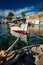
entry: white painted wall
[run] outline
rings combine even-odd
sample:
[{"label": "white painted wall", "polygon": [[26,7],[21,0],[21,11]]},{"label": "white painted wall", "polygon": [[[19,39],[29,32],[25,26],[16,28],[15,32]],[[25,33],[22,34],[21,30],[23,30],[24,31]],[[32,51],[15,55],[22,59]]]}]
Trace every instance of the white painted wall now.
[{"label": "white painted wall", "polygon": [[39,20],[35,20],[34,23],[35,24],[39,24]]}]

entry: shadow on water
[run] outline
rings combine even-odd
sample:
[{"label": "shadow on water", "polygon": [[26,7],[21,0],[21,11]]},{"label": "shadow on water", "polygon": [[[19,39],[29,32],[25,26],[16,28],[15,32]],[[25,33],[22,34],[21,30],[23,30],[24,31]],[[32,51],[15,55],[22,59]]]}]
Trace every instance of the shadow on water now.
[{"label": "shadow on water", "polygon": [[[16,38],[11,35],[9,29],[8,25],[6,24],[0,24],[0,50],[4,49],[2,50],[4,50],[8,48],[16,39]],[[30,33],[26,35],[21,34],[21,36],[18,42],[17,41],[17,45],[15,45],[14,49],[18,49],[23,47],[27,45],[28,43],[28,45],[33,44],[43,44],[43,40],[39,39],[36,35]],[[16,32],[15,35],[17,35]],[[20,35],[19,33],[18,36]]]}]

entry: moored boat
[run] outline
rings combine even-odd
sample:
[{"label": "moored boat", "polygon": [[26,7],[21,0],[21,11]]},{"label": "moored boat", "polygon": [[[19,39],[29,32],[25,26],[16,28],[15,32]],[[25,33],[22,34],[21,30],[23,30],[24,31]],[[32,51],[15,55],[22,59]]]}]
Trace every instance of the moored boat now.
[{"label": "moored boat", "polygon": [[[29,23],[24,23],[26,24],[21,24],[20,28],[19,26],[15,26],[15,25],[10,27],[10,30],[14,32],[21,33],[25,35],[27,34],[28,24]],[[13,33],[12,32],[12,34],[13,34]]]}]

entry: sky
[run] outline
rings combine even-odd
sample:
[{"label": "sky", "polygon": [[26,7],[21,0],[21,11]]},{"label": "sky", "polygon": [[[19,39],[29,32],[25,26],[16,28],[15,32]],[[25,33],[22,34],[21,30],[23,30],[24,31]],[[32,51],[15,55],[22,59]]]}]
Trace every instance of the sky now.
[{"label": "sky", "polygon": [[24,11],[26,16],[34,14],[40,11],[37,9],[39,8],[42,3],[43,5],[43,0],[0,0],[0,20],[2,17],[6,17],[11,10],[14,14],[14,15],[18,17],[19,16],[20,18],[21,15],[19,14],[23,11]]}]

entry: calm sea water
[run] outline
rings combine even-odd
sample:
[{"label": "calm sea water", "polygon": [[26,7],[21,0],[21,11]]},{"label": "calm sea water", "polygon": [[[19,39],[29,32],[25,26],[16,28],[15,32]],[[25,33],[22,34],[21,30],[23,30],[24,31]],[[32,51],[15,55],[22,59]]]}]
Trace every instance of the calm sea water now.
[{"label": "calm sea water", "polygon": [[[17,39],[11,35],[10,32],[9,28],[7,24],[0,24],[0,49],[7,49]],[[43,40],[39,39],[37,36],[31,33],[28,34],[26,35],[25,36],[21,34],[22,38],[20,38],[20,40],[17,42],[17,45],[16,44],[14,48],[20,48],[24,46],[27,45],[27,44],[30,45],[30,44],[43,44]],[[43,28],[41,27],[40,29],[42,30]],[[24,39],[24,40],[23,39]],[[23,41],[22,41],[23,40]]]}]

